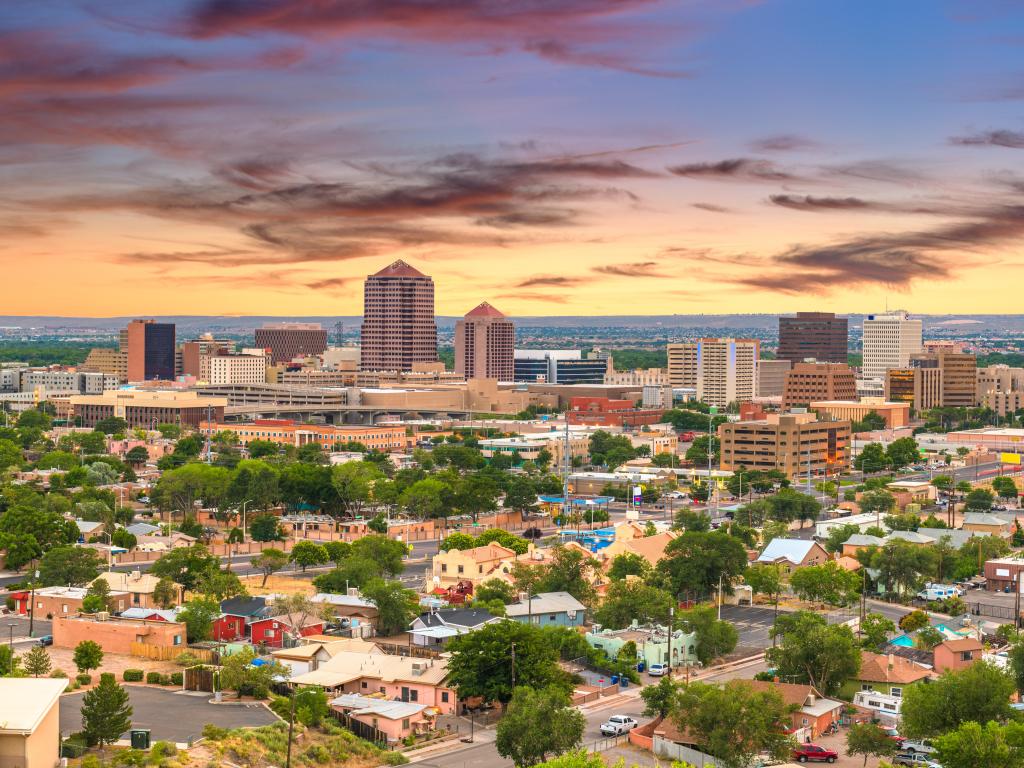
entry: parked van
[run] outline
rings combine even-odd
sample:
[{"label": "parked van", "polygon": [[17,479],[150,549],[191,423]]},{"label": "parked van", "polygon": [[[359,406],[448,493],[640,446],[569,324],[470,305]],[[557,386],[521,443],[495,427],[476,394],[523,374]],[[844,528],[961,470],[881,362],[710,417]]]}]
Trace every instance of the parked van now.
[{"label": "parked van", "polygon": [[934,583],[928,583],[923,590],[917,593],[917,598],[921,600],[928,601],[942,600],[953,597],[959,597],[963,595],[963,590],[954,585],[950,585]]}]

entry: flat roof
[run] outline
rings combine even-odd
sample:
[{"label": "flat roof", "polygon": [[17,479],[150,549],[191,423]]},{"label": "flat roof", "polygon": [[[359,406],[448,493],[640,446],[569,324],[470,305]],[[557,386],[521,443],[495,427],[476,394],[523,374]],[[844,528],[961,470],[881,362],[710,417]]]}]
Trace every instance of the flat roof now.
[{"label": "flat roof", "polygon": [[0,733],[32,733],[55,704],[66,687],[66,680],[49,678],[0,678]]}]

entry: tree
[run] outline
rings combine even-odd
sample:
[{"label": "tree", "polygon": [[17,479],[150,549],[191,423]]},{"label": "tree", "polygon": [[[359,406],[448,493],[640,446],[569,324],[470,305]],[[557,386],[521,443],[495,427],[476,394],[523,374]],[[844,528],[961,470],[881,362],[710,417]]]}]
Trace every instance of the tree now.
[{"label": "tree", "polygon": [[177,620],[185,625],[188,642],[200,642],[211,639],[214,621],[220,616],[220,606],[218,601],[209,597],[199,597],[189,600],[178,614]]},{"label": "tree", "polygon": [[906,437],[897,439],[890,443],[885,452],[890,466],[894,469],[898,469],[915,463],[920,460],[920,453],[917,442],[912,438]]},{"label": "tree", "polygon": [[491,602],[496,600],[506,605],[517,602],[518,597],[513,586],[507,582],[496,578],[492,578],[482,583],[474,592],[474,599],[486,602]]},{"label": "tree", "polygon": [[844,625],[828,625],[824,616],[806,611],[779,616],[772,629],[772,637],[781,639],[778,645],[766,650],[766,658],[780,677],[812,685],[825,696],[835,695],[846,680],[855,677],[860,667],[860,651],[850,628]]},{"label": "tree", "polygon": [[858,504],[861,512],[867,514],[875,514],[876,518],[880,519],[891,513],[896,508],[896,499],[892,494],[887,491],[881,489],[867,490],[862,494]]},{"label": "tree", "polygon": [[454,532],[445,537],[440,543],[439,547],[440,551],[461,550],[473,549],[476,545],[476,539],[474,536],[460,532]]},{"label": "tree", "polygon": [[998,722],[989,721],[983,725],[977,722],[965,722],[955,730],[937,737],[934,741],[936,752],[934,756],[946,768],[977,768],[981,766],[998,766],[1002,768],[1021,768],[1024,764],[1024,725],[1016,722],[1001,726]]},{"label": "tree", "polygon": [[197,585],[197,591],[206,597],[212,598],[219,602],[232,597],[247,594],[245,587],[236,573],[218,568],[206,571],[199,579]]},{"label": "tree", "polygon": [[477,696],[506,705],[513,697],[510,659],[515,647],[515,684],[541,690],[553,684],[567,684],[564,674],[557,665],[558,653],[542,630],[535,626],[518,622],[504,621],[499,623],[489,624],[473,632],[455,637],[450,641],[447,649],[451,654],[448,664],[449,684],[457,690],[460,699]]},{"label": "tree", "polygon": [[622,435],[613,435],[604,430],[596,430],[591,436],[589,442],[589,452],[591,464],[603,466],[613,469],[636,457],[636,453],[628,436]]},{"label": "tree", "polygon": [[9,644],[0,645],[0,677],[17,676],[20,671],[20,665],[21,659],[14,654],[13,647]]},{"label": "tree", "polygon": [[551,551],[550,563],[536,587],[539,592],[567,592],[581,602],[588,604],[595,600],[596,594],[593,582],[593,575],[599,568],[597,562],[576,548],[571,549],[560,544],[556,544]]},{"label": "tree", "polygon": [[997,476],[992,479],[992,490],[997,493],[1000,498],[1005,499],[1010,499],[1017,498],[1019,494],[1016,484],[1013,478],[1005,476]]},{"label": "tree", "polygon": [[375,485],[379,482],[385,480],[385,476],[376,463],[367,461],[351,461],[336,466],[331,469],[331,483],[335,490],[342,509],[344,513],[353,515],[358,514],[366,503],[371,500]]},{"label": "tree", "polygon": [[883,430],[886,426],[886,420],[882,415],[871,409],[861,420],[855,423],[854,432]]},{"label": "tree", "polygon": [[290,673],[289,668],[276,662],[253,667],[252,663],[257,653],[247,646],[240,651],[229,656],[223,661],[220,673],[220,681],[222,689],[235,691],[239,700],[244,694],[259,699],[266,698],[276,677],[287,677]]},{"label": "tree", "polygon": [[883,447],[880,443],[868,443],[854,459],[854,467],[865,474],[882,471],[890,467],[890,458]]},{"label": "tree", "polygon": [[974,488],[966,495],[965,502],[965,507],[967,511],[976,512],[984,512],[988,511],[992,508],[994,501],[994,496],[992,492],[984,488]]},{"label": "tree", "polygon": [[915,647],[925,650],[931,650],[946,639],[942,632],[931,626],[927,626],[918,630],[915,640]]},{"label": "tree", "polygon": [[170,578],[160,578],[154,587],[153,598],[154,602],[162,609],[169,609],[176,605],[178,596],[178,589]]},{"label": "tree", "polygon": [[796,569],[790,577],[790,585],[799,597],[807,601],[824,603],[835,606],[847,606],[856,598],[862,579],[855,573],[842,568],[835,561],[829,560],[822,564]]},{"label": "tree", "polygon": [[668,625],[669,611],[675,602],[670,594],[656,587],[652,587],[637,579],[613,581],[609,584],[605,597],[594,613],[594,620],[603,626],[612,629],[623,629],[635,621],[641,624],[656,623]]},{"label": "tree", "polygon": [[751,588],[754,593],[765,595],[775,602],[777,615],[778,597],[784,585],[782,569],[780,565],[773,563],[759,563],[749,567],[744,574],[744,580]]},{"label": "tree", "polygon": [[641,697],[645,705],[643,715],[647,717],[667,717],[675,708],[681,685],[671,678],[664,676],[659,679],[658,684],[645,686],[641,691]]},{"label": "tree", "polygon": [[250,534],[253,540],[260,542],[278,541],[283,539],[283,534],[277,517],[273,515],[259,515],[253,518],[250,523]]},{"label": "tree", "polygon": [[123,548],[130,551],[137,546],[137,537],[124,528],[117,528],[113,533],[111,537],[111,545]]},{"label": "tree", "polygon": [[403,560],[409,550],[407,544],[374,534],[364,536],[351,544],[351,557],[369,560],[377,564],[381,574],[388,576],[397,576],[405,569]]},{"label": "tree", "polygon": [[87,692],[83,698],[81,709],[82,721],[82,732],[90,745],[98,745],[102,748],[120,739],[122,733],[130,729],[133,710],[129,702],[128,692],[118,684],[112,673],[105,673],[100,676],[99,686]]},{"label": "tree", "polygon": [[900,629],[906,633],[913,633],[929,625],[930,623],[927,613],[922,610],[914,610],[900,618],[899,623]]},{"label": "tree", "polygon": [[274,548],[268,548],[252,559],[251,565],[262,573],[263,577],[261,584],[261,588],[265,587],[269,576],[285,568],[289,560],[288,554],[281,550]]},{"label": "tree", "polygon": [[370,581],[383,575],[380,565],[376,562],[364,556],[350,556],[342,561],[332,570],[314,577],[313,584],[319,591],[344,594],[350,588],[361,588]]},{"label": "tree", "polygon": [[99,574],[100,560],[96,550],[83,547],[61,546],[48,551],[39,561],[40,583],[44,586],[83,586],[95,580]]},{"label": "tree", "polygon": [[311,541],[299,541],[294,546],[290,555],[290,560],[300,566],[304,573],[308,566],[322,565],[330,561],[326,550],[323,546]]},{"label": "tree", "polygon": [[656,565],[655,570],[665,588],[677,597],[689,592],[703,598],[718,589],[720,578],[725,593],[732,594],[732,581],[743,573],[748,563],[746,549],[739,540],[723,532],[698,532],[688,531],[681,534],[667,545],[664,556]]},{"label": "tree", "polygon": [[157,559],[150,569],[150,573],[158,578],[167,578],[183,587],[188,591],[194,591],[203,575],[212,570],[219,570],[219,559],[210,553],[205,546],[197,544],[187,547],[181,547],[170,550]]},{"label": "tree", "polygon": [[696,437],[685,453],[685,459],[698,466],[706,466],[708,463],[708,454],[710,449],[711,455],[711,464],[717,464],[720,457],[720,441],[717,436],[711,437],[707,435],[701,435]]},{"label": "tree", "polygon": [[631,575],[646,579],[650,574],[652,569],[647,560],[636,553],[626,552],[614,557],[607,573],[609,579],[613,581],[622,580]]},{"label": "tree", "polygon": [[892,621],[882,614],[873,612],[866,615],[860,626],[863,637],[862,642],[865,648],[877,652],[886,644],[889,634],[895,631],[896,627]]},{"label": "tree", "polygon": [[136,466],[144,463],[149,460],[149,453],[147,448],[141,445],[137,445],[127,451],[125,455],[125,461]]},{"label": "tree", "polygon": [[793,742],[779,727],[779,723],[788,722],[790,718],[788,709],[778,692],[773,689],[756,690],[746,680],[731,680],[723,684],[692,683],[680,690],[672,717],[680,729],[686,729],[703,751],[713,755],[721,768],[747,768],[758,754],[765,752],[780,759],[788,755]]},{"label": "tree", "polygon": [[84,674],[94,669],[98,669],[102,662],[104,655],[102,648],[99,644],[94,641],[88,640],[83,640],[75,648],[73,654],[73,660],[79,672]]},{"label": "tree", "polygon": [[926,575],[935,572],[936,554],[932,548],[915,545],[903,540],[891,540],[876,550],[871,556],[870,567],[878,571],[878,580],[885,588],[886,592],[902,597],[917,591]]},{"label": "tree", "polygon": [[842,549],[845,542],[852,536],[860,533],[860,527],[853,524],[844,524],[831,528],[824,544],[827,551],[834,554],[839,553]]},{"label": "tree", "polygon": [[888,757],[894,754],[896,750],[896,744],[883,729],[874,723],[856,723],[851,726],[846,739],[847,753],[851,755],[863,755],[863,765],[866,766],[868,757]]},{"label": "tree", "polygon": [[578,746],[583,735],[585,720],[583,714],[571,706],[569,698],[564,689],[552,687],[536,690],[526,687],[517,687],[504,715],[497,725],[495,748],[501,756],[512,760],[518,768],[536,765],[546,760],[548,756],[560,755]]},{"label": "tree", "polygon": [[696,634],[696,655],[702,664],[707,665],[713,660],[734,651],[738,640],[738,632],[731,623],[717,619],[716,610],[711,606],[701,606],[682,612],[677,619],[685,630]]},{"label": "tree", "polygon": [[23,460],[23,456],[21,448],[11,440],[5,439],[0,439],[0,470],[4,470],[10,467],[20,465]]},{"label": "tree", "polygon": [[34,677],[49,674],[51,667],[51,661],[49,655],[43,646],[34,646],[29,652],[22,657],[23,666],[26,672]]},{"label": "tree", "polygon": [[88,613],[95,613],[108,610],[111,602],[110,597],[111,589],[108,581],[97,578],[88,588],[82,603],[82,611]]},{"label": "tree", "polygon": [[711,530],[711,519],[706,513],[683,508],[676,512],[674,520],[674,527],[683,529],[687,531],[704,532]]},{"label": "tree", "polygon": [[948,671],[927,685],[908,686],[903,690],[902,726],[907,736],[914,738],[932,737],[955,730],[965,722],[1003,721],[1011,716],[1009,700],[1014,690],[1014,681],[1008,674],[987,662],[981,661],[959,671]]},{"label": "tree", "polygon": [[821,511],[821,503],[813,497],[788,488],[782,488],[775,494],[765,499],[770,509],[769,516],[774,520],[785,522],[800,520],[802,526],[804,522],[816,520]]},{"label": "tree", "polygon": [[387,581],[375,577],[361,587],[362,596],[378,608],[377,628],[378,633],[385,636],[396,634],[406,631],[418,612],[418,600],[415,592],[407,589],[399,581]]}]

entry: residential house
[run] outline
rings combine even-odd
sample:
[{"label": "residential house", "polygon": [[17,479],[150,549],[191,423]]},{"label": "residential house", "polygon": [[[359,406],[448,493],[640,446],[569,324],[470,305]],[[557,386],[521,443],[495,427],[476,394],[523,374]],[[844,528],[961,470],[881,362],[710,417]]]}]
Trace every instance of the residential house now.
[{"label": "residential house", "polygon": [[323,632],[325,624],[324,620],[316,616],[309,616],[305,617],[282,615],[274,615],[264,618],[257,618],[249,622],[249,638],[251,643],[271,648],[281,648],[296,642],[299,638],[312,635],[318,635]]},{"label": "residential house", "polygon": [[886,543],[893,541],[899,540],[916,545],[932,545],[936,542],[930,537],[915,531],[894,530],[888,534],[885,538]]},{"label": "residential house", "polygon": [[838,723],[846,702],[825,697],[811,685],[763,681],[754,680],[749,683],[757,691],[774,691],[782,697],[784,703],[792,709],[791,720],[791,732],[803,732],[812,739],[818,738],[832,723]]},{"label": "residential house", "polygon": [[982,659],[983,649],[983,644],[976,639],[964,638],[966,639],[948,640],[938,644],[933,650],[934,664],[935,671],[940,673],[949,670],[957,671],[968,667]]},{"label": "residential house", "polygon": [[371,727],[380,732],[389,744],[394,744],[414,734],[433,730],[436,710],[426,704],[404,701],[395,701],[357,694],[344,694],[330,701],[331,708],[347,717]]},{"label": "residential house", "polygon": [[126,531],[137,537],[158,534],[161,530],[160,526],[142,522],[138,522],[125,527]]},{"label": "residential house", "polygon": [[375,694],[387,699],[424,704],[437,709],[441,715],[456,713],[457,699],[456,692],[445,683],[448,673],[445,658],[425,659],[376,653],[342,651],[320,664],[317,670],[291,677],[289,683],[296,685],[315,685],[323,687],[332,695],[351,693],[367,696]]},{"label": "residential house", "polygon": [[968,542],[971,538],[991,535],[986,532],[944,528],[940,528],[918,527],[917,533],[930,539],[933,544],[947,537],[949,545],[956,549],[958,549]]},{"label": "residential house", "polygon": [[245,639],[250,636],[250,625],[254,622],[268,617],[273,613],[266,597],[259,596],[255,597],[245,596],[228,598],[220,603],[221,615],[214,622],[210,635],[217,641],[232,641]]},{"label": "residential house", "polygon": [[21,678],[0,677],[0,766],[15,768],[50,768],[60,764],[60,744],[59,701],[67,682],[62,679],[25,677]]},{"label": "residential house", "polygon": [[586,607],[568,592],[552,592],[533,595],[528,598],[506,606],[506,616],[522,623],[531,623],[541,626],[552,626],[575,627],[585,625]]},{"label": "residential house", "polygon": [[[56,616],[74,615],[81,611],[83,601],[89,591],[84,587],[53,586],[36,589],[33,594],[31,590],[22,590],[10,593],[15,603],[15,609],[19,614],[26,615],[32,610],[33,617],[41,619],[50,619]],[[123,610],[127,603],[128,597],[127,593],[121,592],[115,593],[110,594],[111,607],[115,610]]]},{"label": "residential house", "polygon": [[360,636],[372,635],[372,630],[363,635],[363,628],[375,629],[379,612],[375,604],[361,596],[356,589],[351,588],[347,594],[317,593],[310,599],[313,603],[330,606],[331,613],[343,623],[353,629],[354,633]]},{"label": "residential house", "polygon": [[433,648],[442,647],[452,638],[504,620],[483,609],[455,608],[443,610],[425,612],[413,620],[409,633],[415,645]]},{"label": "residential house", "polygon": [[841,551],[843,556],[850,557],[856,557],[857,552],[866,548],[883,546],[885,542],[885,538],[867,534],[859,533],[853,535],[848,539],[844,543]]},{"label": "residential house", "polygon": [[768,545],[755,562],[781,565],[787,574],[799,568],[814,565],[820,565],[831,559],[827,551],[814,540],[775,538]]},{"label": "residential house", "polygon": [[162,552],[181,547],[188,547],[193,545],[197,542],[196,538],[174,530],[169,536],[157,535],[147,535],[137,536],[137,550],[147,552]]},{"label": "residential house", "polygon": [[381,653],[380,649],[374,644],[358,638],[337,638],[311,635],[302,637],[302,642],[294,647],[275,650],[271,654],[274,660],[288,667],[293,676],[317,670],[319,666],[341,651],[353,651],[363,653]]},{"label": "residential house", "polygon": [[633,536],[626,538],[619,538],[619,529],[616,528],[616,539],[609,545],[599,552],[604,566],[608,568],[617,555],[629,553],[635,554],[643,558],[653,567],[665,556],[666,547],[679,535],[673,531],[667,531],[650,536]]},{"label": "residential house", "polygon": [[665,625],[640,625],[635,621],[630,627],[614,630],[595,626],[584,635],[588,643],[595,648],[602,650],[611,658],[616,658],[619,652],[626,643],[632,641],[636,646],[638,659],[644,661],[648,667],[652,664],[668,664],[671,658],[671,667],[685,667],[697,663],[696,648],[697,638],[696,633],[686,633],[676,629],[670,636]]},{"label": "residential house", "polygon": [[[130,572],[114,571],[108,571],[100,574],[98,578],[105,580],[108,584],[112,593],[126,592],[128,597],[126,608],[131,607],[153,608],[158,607],[152,596],[160,579],[148,573],[143,573],[137,569]],[[175,591],[174,601],[180,604],[183,600],[183,586],[174,583]]]},{"label": "residential house", "polygon": [[84,543],[94,537],[104,534],[104,524],[100,522],[75,519],[74,521],[79,530],[78,543]]},{"label": "residential house", "polygon": [[432,558],[432,574],[434,587],[446,588],[462,581],[470,581],[476,586],[492,576],[502,562],[514,559],[516,555],[515,551],[492,541],[486,545],[464,550],[452,549],[440,552]]},{"label": "residential house", "polygon": [[845,683],[840,694],[844,699],[852,700],[857,693],[869,693],[895,700],[895,707],[882,707],[880,702],[875,708],[864,703],[860,706],[891,714],[899,714],[901,701],[905,690],[910,686],[932,678],[934,674],[932,669],[909,659],[893,654],[879,654],[862,650],[860,670],[856,678]]},{"label": "residential house", "polygon": [[1007,538],[1013,533],[1013,522],[1009,519],[985,512],[968,512],[963,516],[962,530]]},{"label": "residential house", "polygon": [[129,608],[119,614],[120,618],[127,619],[139,619],[149,621],[157,621],[176,622],[180,608],[176,608],[167,610],[143,608]]}]

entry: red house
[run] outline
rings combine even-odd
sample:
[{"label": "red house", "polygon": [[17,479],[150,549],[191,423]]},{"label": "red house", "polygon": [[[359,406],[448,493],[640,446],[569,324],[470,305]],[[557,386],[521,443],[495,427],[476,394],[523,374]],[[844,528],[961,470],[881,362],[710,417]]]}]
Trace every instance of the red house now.
[{"label": "red house", "polygon": [[288,616],[277,616],[254,620],[249,624],[250,636],[250,642],[255,645],[261,644],[267,647],[279,648],[283,647],[285,634],[295,637],[322,634],[324,629],[324,621],[316,617],[308,617],[303,625],[296,628]]},{"label": "red house", "polygon": [[248,636],[250,625],[255,621],[266,618],[270,615],[271,609],[264,597],[234,597],[222,601],[220,605],[222,614],[213,624],[211,634],[213,639],[219,641],[232,641],[244,639]]}]

